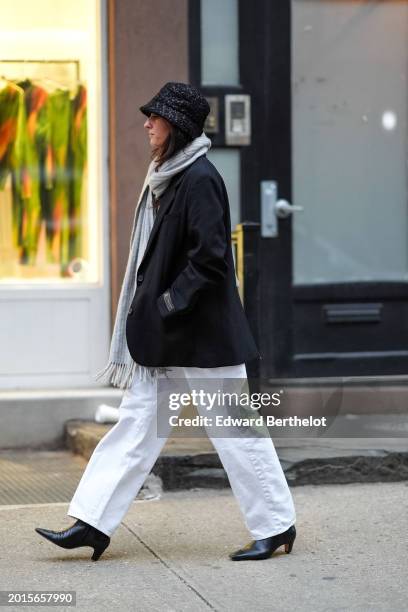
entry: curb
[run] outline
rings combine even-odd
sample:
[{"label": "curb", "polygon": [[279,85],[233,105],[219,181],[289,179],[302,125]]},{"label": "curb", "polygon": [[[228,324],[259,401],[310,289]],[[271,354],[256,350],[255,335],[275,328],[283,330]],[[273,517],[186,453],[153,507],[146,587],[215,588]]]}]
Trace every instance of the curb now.
[{"label": "curb", "polygon": [[[318,457],[320,449],[316,448],[316,457],[310,457],[310,445],[302,458],[297,447],[296,459],[291,460],[287,448],[277,445],[276,450],[289,485],[296,486],[311,484],[341,484],[379,482],[392,482],[408,480],[408,452],[395,451],[382,448],[358,449],[353,455],[341,456],[337,448],[332,449],[333,456]],[[196,488],[223,488],[229,486],[228,478],[218,457],[209,440],[203,439],[190,440],[187,446],[183,440],[171,439],[153,467],[152,473],[160,477],[165,490],[176,490]],[[66,448],[88,460],[99,441],[113,425],[103,425],[84,420],[72,420],[66,422],[65,431]],[[293,448],[293,439],[289,444]]]}]

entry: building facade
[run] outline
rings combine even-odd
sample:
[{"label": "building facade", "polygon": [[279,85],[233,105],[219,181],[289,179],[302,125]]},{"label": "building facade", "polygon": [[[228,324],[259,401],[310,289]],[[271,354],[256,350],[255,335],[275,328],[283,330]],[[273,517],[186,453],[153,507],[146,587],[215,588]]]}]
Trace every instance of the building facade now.
[{"label": "building facade", "polygon": [[407,78],[408,2],[364,2],[236,0],[68,0],[64,2],[17,0],[2,10],[0,116],[1,149],[0,170],[0,384],[2,389],[94,388],[94,374],[106,364],[113,321],[127,259],[134,209],[149,160],[149,147],[139,106],[151,98],[167,80],[184,81],[199,85],[212,106],[206,129],[214,144],[208,156],[222,173],[229,193],[233,230],[238,223],[251,222],[257,235],[252,255],[256,260],[256,334],[262,355],[261,377],[314,378],[405,374],[407,367],[408,251],[407,182]]}]

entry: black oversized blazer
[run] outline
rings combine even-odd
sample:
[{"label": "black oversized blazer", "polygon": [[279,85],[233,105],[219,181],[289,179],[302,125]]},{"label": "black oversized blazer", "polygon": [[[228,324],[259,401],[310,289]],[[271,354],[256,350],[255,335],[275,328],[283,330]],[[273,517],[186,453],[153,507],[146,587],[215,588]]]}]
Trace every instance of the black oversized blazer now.
[{"label": "black oversized blazer", "polygon": [[142,365],[153,367],[179,366],[218,367],[248,362],[260,356],[245,315],[237,289],[232,251],[229,203],[223,179],[213,164],[203,154],[184,170],[174,176],[159,201],[160,205],[143,258],[137,271],[137,287],[127,316],[126,335],[129,351],[134,361]]}]

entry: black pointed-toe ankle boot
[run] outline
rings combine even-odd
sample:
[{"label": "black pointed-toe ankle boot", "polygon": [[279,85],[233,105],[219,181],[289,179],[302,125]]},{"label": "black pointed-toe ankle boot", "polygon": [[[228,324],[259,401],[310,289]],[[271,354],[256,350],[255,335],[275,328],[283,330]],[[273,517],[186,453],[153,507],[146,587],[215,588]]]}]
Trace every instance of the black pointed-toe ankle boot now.
[{"label": "black pointed-toe ankle boot", "polygon": [[59,532],[41,528],[35,528],[35,531],[51,542],[65,549],[70,549],[87,546],[92,547],[94,550],[91,560],[97,561],[108,546],[110,542],[110,537],[105,534],[94,527],[79,519],[70,527]]},{"label": "black pointed-toe ankle boot", "polygon": [[254,541],[243,548],[229,555],[232,561],[249,560],[260,560],[269,558],[276,549],[283,545],[284,545],[286,553],[290,553],[292,549],[294,541],[296,537],[296,531],[294,524],[283,533],[263,539]]}]

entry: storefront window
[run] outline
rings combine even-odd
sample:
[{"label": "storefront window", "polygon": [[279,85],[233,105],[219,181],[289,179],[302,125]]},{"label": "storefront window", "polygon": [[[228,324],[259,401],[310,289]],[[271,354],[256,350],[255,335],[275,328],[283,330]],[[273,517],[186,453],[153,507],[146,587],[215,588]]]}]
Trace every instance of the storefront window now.
[{"label": "storefront window", "polygon": [[25,0],[16,0],[3,7],[0,30],[0,282],[39,281],[95,281],[98,277],[97,271],[98,255],[97,243],[99,212],[96,206],[97,176],[95,145],[97,126],[97,71],[95,33],[97,2],[93,0],[69,0],[57,3],[52,0],[41,0],[33,4]]}]

